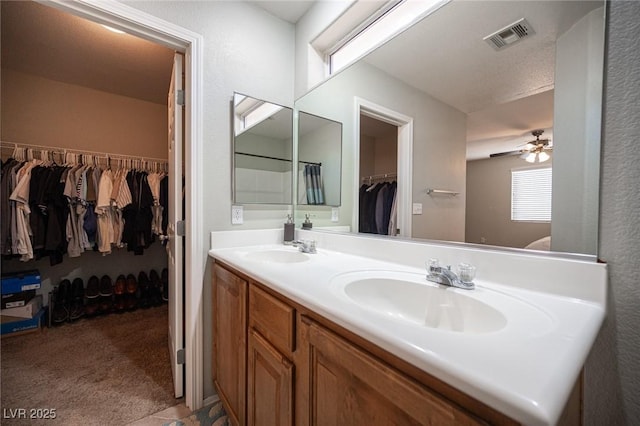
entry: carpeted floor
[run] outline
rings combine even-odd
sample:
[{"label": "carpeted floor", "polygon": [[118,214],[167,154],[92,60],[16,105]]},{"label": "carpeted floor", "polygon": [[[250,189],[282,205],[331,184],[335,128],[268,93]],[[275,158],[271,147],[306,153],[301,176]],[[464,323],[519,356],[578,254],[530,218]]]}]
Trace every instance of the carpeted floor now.
[{"label": "carpeted floor", "polygon": [[[168,305],[148,309],[87,319],[34,333],[2,339],[0,350],[1,374],[1,424],[6,425],[56,424],[75,425],[123,425],[175,405],[168,349]],[[55,419],[35,422],[31,419],[12,419],[10,409],[22,409],[29,415],[31,409],[55,409]]]}]

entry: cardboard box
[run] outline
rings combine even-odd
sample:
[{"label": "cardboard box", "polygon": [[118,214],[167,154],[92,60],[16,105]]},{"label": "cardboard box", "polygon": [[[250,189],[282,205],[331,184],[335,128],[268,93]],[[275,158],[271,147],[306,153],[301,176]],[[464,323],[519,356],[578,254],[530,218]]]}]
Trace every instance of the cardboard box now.
[{"label": "cardboard box", "polygon": [[19,319],[16,321],[11,321],[11,317],[6,317],[0,316],[0,333],[3,337],[13,335],[21,334],[26,332],[33,331],[40,329],[41,321],[44,311],[44,309],[40,309],[36,315],[32,318],[26,319]]},{"label": "cardboard box", "polygon": [[25,306],[30,300],[34,298],[36,294],[36,290],[29,290],[21,292],[12,294],[2,294],[1,299],[0,308],[5,309],[18,307]]},{"label": "cardboard box", "polygon": [[1,278],[1,295],[19,293],[25,291],[40,289],[41,287],[41,277],[38,270],[23,271],[23,272],[3,274]]},{"label": "cardboard box", "polygon": [[0,310],[0,315],[4,317],[20,318],[27,319],[33,318],[40,310],[42,307],[43,298],[42,295],[38,295],[30,300],[30,301],[23,306],[9,308]]}]

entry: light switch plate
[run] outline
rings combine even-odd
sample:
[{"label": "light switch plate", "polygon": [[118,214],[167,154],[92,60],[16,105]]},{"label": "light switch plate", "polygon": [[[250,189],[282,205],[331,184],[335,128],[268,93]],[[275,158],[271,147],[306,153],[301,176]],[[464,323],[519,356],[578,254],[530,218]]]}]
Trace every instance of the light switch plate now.
[{"label": "light switch plate", "polygon": [[422,203],[413,203],[412,209],[412,213],[415,215],[421,215],[422,213],[422,207],[423,207]]},{"label": "light switch plate", "polygon": [[233,205],[231,211],[231,223],[234,224],[243,224],[243,206],[241,206]]},{"label": "light switch plate", "polygon": [[331,211],[331,221],[334,222],[338,222],[339,220],[339,209],[334,207]]}]

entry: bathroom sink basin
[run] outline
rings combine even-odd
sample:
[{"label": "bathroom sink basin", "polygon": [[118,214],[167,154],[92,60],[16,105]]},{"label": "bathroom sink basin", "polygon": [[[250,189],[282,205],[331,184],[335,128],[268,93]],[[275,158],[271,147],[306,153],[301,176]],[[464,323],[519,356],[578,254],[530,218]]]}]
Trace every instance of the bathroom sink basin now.
[{"label": "bathroom sink basin", "polygon": [[281,250],[274,249],[270,250],[265,250],[246,253],[245,257],[252,260],[265,262],[284,263],[297,263],[307,261],[309,260],[309,256],[298,251],[288,250]]},{"label": "bathroom sink basin", "polygon": [[416,274],[372,271],[365,273],[345,274],[334,278],[332,284],[341,296],[368,310],[401,321],[430,328],[455,332],[477,334],[499,331],[507,325],[507,318],[500,310],[466,292],[472,293],[477,290],[461,290],[430,283],[423,275]]}]

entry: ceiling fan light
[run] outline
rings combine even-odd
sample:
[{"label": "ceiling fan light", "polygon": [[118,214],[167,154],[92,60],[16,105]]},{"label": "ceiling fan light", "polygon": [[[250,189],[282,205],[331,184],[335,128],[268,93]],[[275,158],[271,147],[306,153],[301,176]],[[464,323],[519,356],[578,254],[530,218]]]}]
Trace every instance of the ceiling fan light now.
[{"label": "ceiling fan light", "polygon": [[534,152],[532,152],[528,154],[527,155],[525,158],[526,161],[530,163],[534,163],[536,160],[536,153]]},{"label": "ceiling fan light", "polygon": [[544,152],[540,152],[538,155],[539,162],[544,162],[548,160],[549,160],[550,156],[546,153]]},{"label": "ceiling fan light", "polygon": [[524,147],[524,149],[528,150],[529,151],[533,149],[536,146],[531,143],[527,143]]}]

